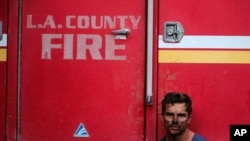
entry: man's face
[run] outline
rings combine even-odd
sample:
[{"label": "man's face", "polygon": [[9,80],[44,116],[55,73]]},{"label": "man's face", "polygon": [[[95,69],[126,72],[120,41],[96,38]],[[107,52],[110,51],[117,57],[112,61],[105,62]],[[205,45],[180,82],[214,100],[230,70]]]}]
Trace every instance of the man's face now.
[{"label": "man's face", "polygon": [[167,130],[168,134],[175,135],[173,136],[180,135],[187,129],[188,125],[189,124],[191,120],[191,116],[189,116],[187,110],[186,112],[186,107],[185,103],[175,103],[173,104],[168,104],[166,105],[166,109],[163,114],[163,119],[165,127]]}]

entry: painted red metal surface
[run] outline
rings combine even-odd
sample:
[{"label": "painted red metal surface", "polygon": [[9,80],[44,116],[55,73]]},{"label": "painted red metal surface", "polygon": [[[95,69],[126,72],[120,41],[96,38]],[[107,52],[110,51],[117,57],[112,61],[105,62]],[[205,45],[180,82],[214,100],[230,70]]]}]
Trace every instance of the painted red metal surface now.
[{"label": "painted red metal surface", "polygon": [[[229,128],[230,124],[250,124],[250,83],[249,79],[250,75],[250,64],[222,64],[210,63],[206,64],[202,63],[159,63],[158,88],[159,99],[158,122],[158,138],[162,137],[165,133],[165,130],[163,126],[160,108],[161,99],[167,91],[181,91],[190,94],[193,99],[193,105],[194,109],[193,118],[190,128],[204,136],[209,140],[216,141],[229,141]],[[196,1],[183,1],[179,0],[175,1],[165,1],[161,0],[159,6],[159,35],[163,35],[163,24],[167,21],[177,21],[181,23],[185,30],[185,35],[232,35],[239,36],[241,35],[250,36],[250,22],[248,6],[250,3],[246,0],[239,2],[224,0]]]},{"label": "painted red metal surface", "polygon": [[[6,59],[3,58],[5,57],[0,56],[3,59],[0,59],[0,140],[5,140],[5,135],[6,127],[5,129],[6,117],[6,95],[7,79],[6,74],[7,76],[7,66]],[[7,11],[8,9],[7,0],[4,0],[0,2],[0,20],[2,23],[2,32],[3,34],[7,34]],[[7,48],[6,46],[1,46],[0,44],[0,55],[6,56],[6,52]],[[3,42],[3,39],[2,40]]]},{"label": "painted red metal surface", "polygon": [[[8,28],[11,29],[8,33],[8,39],[7,66],[7,80],[8,78],[7,85],[7,109],[6,122],[7,120],[6,129],[6,136],[7,140],[17,140],[17,89],[17,84],[18,80],[17,73],[18,49],[18,18],[8,18]],[[8,17],[18,17],[18,9],[19,11],[18,1],[14,0],[9,0],[8,3],[9,8],[8,11]]]},{"label": "painted red metal surface", "polygon": [[[144,110],[145,44],[145,1],[84,1],[80,0],[70,1],[53,0],[55,1],[23,1],[22,26],[21,85],[21,102],[20,131],[22,140],[50,141],[59,140],[79,140],[79,137],[73,137],[78,127],[82,122],[90,136],[83,139],[85,140],[125,140],[143,140],[144,130]],[[126,27],[132,31],[125,40],[115,38],[110,31]]]},{"label": "painted red metal surface", "polygon": [[188,2],[177,0],[179,1],[166,1],[160,0],[159,9],[160,22],[159,23],[159,34],[163,34],[163,23],[167,21],[178,21],[182,24],[185,29],[185,35],[249,35],[249,31],[246,29],[249,29],[248,22],[249,24],[248,10],[248,6],[247,6],[249,2],[247,0],[243,0],[239,3],[232,0],[227,1],[225,0],[213,1],[215,0],[209,1],[198,1]]},{"label": "painted red metal surface", "polygon": [[5,131],[6,115],[6,72],[7,74],[6,69],[6,62],[0,62],[0,140],[5,140]]}]

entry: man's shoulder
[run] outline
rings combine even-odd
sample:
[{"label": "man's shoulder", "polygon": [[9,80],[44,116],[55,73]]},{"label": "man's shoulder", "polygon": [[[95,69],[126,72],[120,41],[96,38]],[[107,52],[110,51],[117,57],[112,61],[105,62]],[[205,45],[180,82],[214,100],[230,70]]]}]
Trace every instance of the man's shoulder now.
[{"label": "man's shoulder", "polygon": [[[193,138],[192,141],[207,141],[205,138],[200,135],[196,133],[195,133]],[[166,137],[163,137],[163,139],[162,137],[160,141],[166,141]]]},{"label": "man's shoulder", "polygon": [[196,133],[195,134],[192,140],[193,141],[207,141],[205,138],[200,135]]},{"label": "man's shoulder", "polygon": [[165,141],[165,137],[161,138],[161,140],[159,141]]}]

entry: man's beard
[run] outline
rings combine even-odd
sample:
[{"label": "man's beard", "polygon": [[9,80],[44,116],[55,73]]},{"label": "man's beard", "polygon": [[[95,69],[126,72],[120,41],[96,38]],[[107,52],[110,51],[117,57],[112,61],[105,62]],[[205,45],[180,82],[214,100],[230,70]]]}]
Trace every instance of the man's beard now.
[{"label": "man's beard", "polygon": [[168,128],[168,134],[171,134],[173,136],[177,136],[182,134],[183,132],[183,131],[179,125],[177,124],[171,124]]}]

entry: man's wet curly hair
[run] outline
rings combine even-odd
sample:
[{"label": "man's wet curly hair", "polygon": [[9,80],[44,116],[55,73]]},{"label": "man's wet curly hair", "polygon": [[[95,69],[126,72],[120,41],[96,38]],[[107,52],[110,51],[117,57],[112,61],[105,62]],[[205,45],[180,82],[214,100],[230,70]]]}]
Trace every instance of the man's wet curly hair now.
[{"label": "man's wet curly hair", "polygon": [[169,104],[181,103],[185,103],[186,105],[186,110],[190,116],[192,112],[192,101],[191,99],[187,94],[178,92],[168,92],[165,96],[163,100],[162,101],[162,115],[166,109],[166,105]]}]

